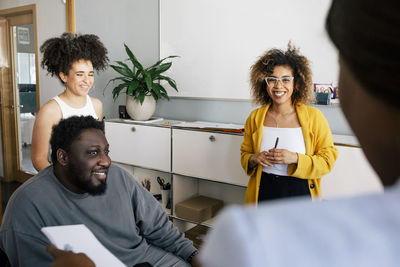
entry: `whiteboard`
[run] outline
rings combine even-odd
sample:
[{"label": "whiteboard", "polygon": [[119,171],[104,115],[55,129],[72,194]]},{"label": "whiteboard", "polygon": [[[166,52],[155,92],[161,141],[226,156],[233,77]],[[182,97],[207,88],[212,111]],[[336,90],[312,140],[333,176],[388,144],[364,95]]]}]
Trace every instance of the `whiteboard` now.
[{"label": "whiteboard", "polygon": [[167,73],[176,80],[179,92],[168,88],[169,96],[204,98],[237,99],[250,99],[249,72],[251,65],[268,49],[273,48],[286,49],[290,39],[310,61],[313,73],[313,82],[318,83],[336,83],[338,72],[337,51],[331,43],[325,31],[325,20],[331,0],[180,0],[160,0],[160,58],[172,55],[181,56],[173,60],[172,68]]}]

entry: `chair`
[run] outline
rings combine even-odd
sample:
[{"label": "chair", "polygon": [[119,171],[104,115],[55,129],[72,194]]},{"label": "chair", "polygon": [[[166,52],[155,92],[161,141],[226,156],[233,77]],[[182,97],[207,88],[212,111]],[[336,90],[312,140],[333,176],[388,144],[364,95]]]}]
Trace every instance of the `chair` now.
[{"label": "chair", "polygon": [[3,252],[0,248],[0,267],[9,267],[11,266],[9,262],[8,258],[4,251]]}]

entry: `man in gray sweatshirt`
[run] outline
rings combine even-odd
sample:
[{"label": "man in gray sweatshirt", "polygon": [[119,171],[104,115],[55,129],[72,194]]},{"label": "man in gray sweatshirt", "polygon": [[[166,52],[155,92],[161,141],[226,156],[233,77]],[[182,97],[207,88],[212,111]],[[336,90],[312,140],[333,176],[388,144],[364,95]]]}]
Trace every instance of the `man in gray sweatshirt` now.
[{"label": "man in gray sweatshirt", "polygon": [[183,236],[172,223],[155,198],[127,172],[112,163],[108,155],[109,146],[104,134],[104,123],[96,120],[89,116],[84,116],[65,119],[53,128],[51,143],[53,164],[40,172],[21,186],[12,196],[7,206],[0,232],[0,247],[7,255],[12,266],[50,266],[53,257],[45,251],[50,241],[41,233],[41,228],[47,226],[82,224],[87,226],[107,249],[128,266],[146,262],[154,266],[190,266],[190,261],[197,252],[190,241]]}]

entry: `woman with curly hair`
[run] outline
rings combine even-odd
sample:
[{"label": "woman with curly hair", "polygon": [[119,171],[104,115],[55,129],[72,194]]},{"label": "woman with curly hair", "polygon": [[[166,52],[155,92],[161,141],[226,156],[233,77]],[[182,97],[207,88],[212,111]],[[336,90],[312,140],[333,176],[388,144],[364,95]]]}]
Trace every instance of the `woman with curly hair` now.
[{"label": "woman with curly hair", "polygon": [[31,157],[34,168],[39,171],[50,165],[48,160],[49,144],[50,137],[53,125],[57,124],[60,120],[76,115],[90,115],[97,119],[102,120],[102,104],[99,99],[87,96],[89,91],[93,85],[94,81],[94,68],[98,71],[106,69],[108,60],[107,50],[97,36],[92,34],[78,35],[71,33],[65,33],[58,37],[49,39],[43,43],[40,50],[43,54],[41,66],[46,69],[51,76],[57,76],[65,88],[63,92],[46,103],[41,107],[36,117],[32,137]]},{"label": "woman with curly hair", "polygon": [[331,171],[338,154],[337,150],[334,146],[331,132],[327,121],[321,112],[317,109],[307,105],[312,85],[312,77],[308,59],[300,54],[298,50],[289,43],[287,51],[272,49],[265,52],[251,68],[250,79],[252,96],[255,103],[262,106],[252,111],[245,124],[244,140],[241,146],[241,163],[244,170],[250,177],[245,199],[245,203],[256,203],[260,201],[287,197],[302,196],[321,197],[320,181],[321,176]]}]

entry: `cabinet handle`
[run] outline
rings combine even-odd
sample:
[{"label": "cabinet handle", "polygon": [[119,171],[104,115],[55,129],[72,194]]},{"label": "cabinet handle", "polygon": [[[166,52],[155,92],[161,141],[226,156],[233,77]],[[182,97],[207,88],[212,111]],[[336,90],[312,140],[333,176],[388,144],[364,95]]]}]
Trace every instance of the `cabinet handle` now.
[{"label": "cabinet handle", "polygon": [[216,139],[212,134],[209,138],[209,139],[211,142],[215,142],[216,140]]},{"label": "cabinet handle", "polygon": [[136,130],[135,126],[134,128],[133,126],[131,129],[132,132],[135,132]]}]

